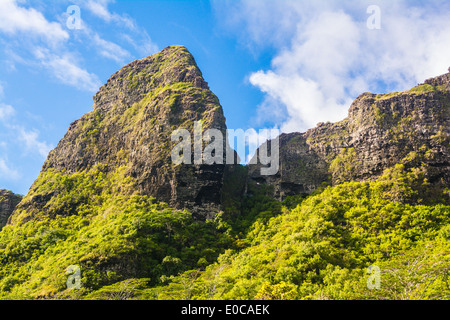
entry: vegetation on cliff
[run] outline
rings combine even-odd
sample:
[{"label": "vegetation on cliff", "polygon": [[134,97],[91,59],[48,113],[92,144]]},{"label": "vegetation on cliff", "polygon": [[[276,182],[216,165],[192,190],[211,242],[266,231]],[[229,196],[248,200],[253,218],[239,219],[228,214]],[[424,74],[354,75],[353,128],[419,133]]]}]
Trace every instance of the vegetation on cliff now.
[{"label": "vegetation on cliff", "polygon": [[450,209],[449,174],[450,74],[433,79],[408,91],[383,95],[363,94],[351,105],[348,118],[335,124],[323,123],[303,134],[297,133],[280,136],[280,173],[264,178],[256,173],[259,167],[234,165],[175,165],[170,162],[171,131],[181,127],[192,131],[194,122],[203,121],[204,129],[226,130],[225,118],[218,99],[209,89],[191,55],[183,46],[172,46],[155,55],[131,63],[113,75],[94,98],[94,110],[71,124],[68,132],[48,157],[39,176],[23,199],[0,190],[1,218],[9,223],[0,231],[0,299],[450,299]]},{"label": "vegetation on cliff", "polygon": [[[45,208],[33,208],[33,219],[6,226],[0,233],[0,295],[9,298],[58,298],[79,296],[129,278],[144,278],[149,285],[159,284],[162,278],[174,275],[181,271],[194,268],[200,268],[215,261],[218,255],[228,248],[232,248],[232,239],[225,233],[220,230],[220,226],[212,220],[206,223],[193,219],[189,212],[172,209],[165,204],[156,203],[151,197],[134,194],[111,193],[117,186],[122,186],[123,181],[113,181],[100,172],[80,173],[70,176],[55,172],[48,172],[40,178],[46,181],[38,188],[64,191],[45,204]],[[81,290],[67,290],[66,281],[68,277],[65,270],[72,265],[77,265],[82,271]]]},{"label": "vegetation on cliff", "polygon": [[[305,198],[288,199],[279,202],[265,195],[265,191],[256,189],[243,200],[239,217],[224,219],[225,214],[205,223],[197,221],[187,211],[177,211],[144,196],[135,195],[111,196],[106,193],[90,194],[99,198],[98,205],[79,206],[77,215],[58,214],[62,204],[79,204],[80,198],[99,188],[103,179],[79,174],[73,183],[73,192],[65,195],[63,203],[50,203],[48,209],[55,207],[55,215],[5,227],[0,233],[0,293],[3,298],[152,299],[429,299],[445,298],[450,295],[449,267],[450,263],[450,211],[448,190],[432,188],[421,170],[407,170],[403,164],[387,170],[377,181],[348,182],[332,187]],[[367,285],[367,267],[377,265],[381,271],[381,289],[368,290]],[[81,289],[68,289],[66,282],[69,276],[66,271],[70,265],[78,265],[81,271]],[[70,183],[57,173],[47,179],[57,188],[59,183]]]}]

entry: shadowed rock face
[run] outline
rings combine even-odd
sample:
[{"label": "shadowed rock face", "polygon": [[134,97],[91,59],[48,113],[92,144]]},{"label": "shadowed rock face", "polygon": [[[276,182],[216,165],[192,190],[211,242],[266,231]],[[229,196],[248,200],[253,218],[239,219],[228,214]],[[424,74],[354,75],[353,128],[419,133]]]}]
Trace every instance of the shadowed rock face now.
[{"label": "shadowed rock face", "polygon": [[[202,121],[204,131],[211,128],[218,129],[225,138],[226,126],[222,108],[217,97],[211,92],[194,59],[184,46],[171,46],[154,55],[130,63],[114,74],[94,97],[94,110],[71,124],[69,130],[54,150],[51,151],[43,166],[41,174],[52,171],[60,172],[68,175],[100,168],[106,174],[119,170],[132,181],[131,185],[116,185],[114,188],[125,194],[137,193],[153,197],[160,202],[165,202],[176,209],[187,209],[202,219],[211,217],[220,210],[220,197],[225,165],[174,165],[171,160],[171,150],[177,142],[171,142],[171,135],[174,130],[182,128],[188,130],[193,138],[194,121]],[[60,194],[62,190],[41,191],[39,179],[31,187],[29,195],[20,205],[22,218],[17,220],[29,219],[34,214],[26,214],[33,209],[45,211],[46,203]],[[64,212],[64,214],[76,214],[76,212]]]},{"label": "shadowed rock face", "polygon": [[388,167],[401,163],[408,167],[415,167],[424,164],[428,165],[427,174],[430,182],[444,186],[450,184],[450,73],[427,80],[422,84],[408,91],[381,95],[365,93],[358,97],[352,104],[346,119],[336,123],[321,123],[316,127],[304,133],[284,134],[280,136],[280,172],[274,176],[260,176],[260,165],[251,165],[249,169],[250,180],[273,186],[274,196],[281,199],[289,195],[308,194],[324,184],[337,184],[344,181],[369,179],[377,177]]},{"label": "shadowed rock face", "polygon": [[22,197],[13,193],[10,191],[2,189],[0,189],[0,229],[1,229],[6,225],[9,218],[13,212],[19,202],[21,201]]}]

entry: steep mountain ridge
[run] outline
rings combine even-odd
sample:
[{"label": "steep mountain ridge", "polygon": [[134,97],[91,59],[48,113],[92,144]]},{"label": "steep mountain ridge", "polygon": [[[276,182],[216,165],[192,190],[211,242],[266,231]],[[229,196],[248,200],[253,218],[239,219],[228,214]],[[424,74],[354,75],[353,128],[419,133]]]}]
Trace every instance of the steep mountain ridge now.
[{"label": "steep mountain ridge", "polygon": [[304,133],[282,134],[280,138],[280,172],[275,176],[263,176],[259,174],[261,165],[250,165],[249,172],[250,179],[273,187],[273,194],[278,200],[290,195],[308,194],[324,185],[334,185],[345,181],[373,179],[382,174],[385,169],[401,163],[410,168],[426,165],[426,174],[429,182],[443,186],[448,186],[450,182],[450,72],[441,76],[430,79],[408,91],[382,94],[363,93],[352,103],[347,118],[337,123],[322,123]]}]

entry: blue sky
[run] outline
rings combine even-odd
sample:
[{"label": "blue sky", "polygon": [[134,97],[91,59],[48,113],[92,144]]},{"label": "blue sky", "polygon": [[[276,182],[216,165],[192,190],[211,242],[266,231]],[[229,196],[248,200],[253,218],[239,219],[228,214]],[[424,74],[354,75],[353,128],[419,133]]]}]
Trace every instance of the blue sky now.
[{"label": "blue sky", "polygon": [[[64,135],[71,123],[92,109],[92,95],[116,71],[129,62],[157,52],[167,46],[177,44],[186,46],[194,56],[212,90],[219,97],[230,129],[279,128],[284,132],[304,131],[323,121],[337,121],[344,118],[353,99],[363,92],[384,92],[405,90],[430,77],[445,73],[450,65],[450,1],[421,1],[253,0],[173,0],[169,1],[71,0],[46,1],[38,0],[0,0],[0,187],[25,195],[37,176],[48,153]],[[72,5],[80,7],[81,29],[67,28],[67,8]],[[367,10],[374,4],[379,12]]]}]

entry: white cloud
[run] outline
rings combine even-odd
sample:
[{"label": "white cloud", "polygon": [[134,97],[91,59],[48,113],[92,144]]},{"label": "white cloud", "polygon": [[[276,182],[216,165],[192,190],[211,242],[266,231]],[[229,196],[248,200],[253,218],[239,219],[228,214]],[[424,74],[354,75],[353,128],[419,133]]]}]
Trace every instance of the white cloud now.
[{"label": "white cloud", "polygon": [[20,126],[17,127],[18,136],[19,140],[24,141],[26,149],[34,151],[39,153],[44,160],[50,151],[54,148],[45,142],[39,140],[39,132],[36,130],[32,130],[30,131]]},{"label": "white cloud", "polygon": [[291,48],[279,54],[273,61],[273,71],[264,72],[260,71],[251,75],[250,82],[259,88],[274,100],[279,101],[286,106],[287,118],[282,125],[282,130],[288,132],[302,130],[315,126],[317,122],[326,121],[337,121],[345,117],[347,109],[351,102],[348,92],[351,88],[352,83],[342,81],[349,78],[348,74],[354,61],[358,58],[358,43],[361,35],[358,31],[358,27],[347,14],[342,12],[334,13],[325,12],[309,23],[293,40],[293,44]]},{"label": "white cloud", "polygon": [[106,22],[113,22],[121,25],[126,27],[130,29],[135,29],[137,27],[133,19],[129,18],[129,17],[112,12],[108,9],[108,5],[113,1],[110,0],[87,0],[85,3],[85,7],[92,13]]},{"label": "white cloud", "polygon": [[97,32],[91,28],[85,23],[81,30],[86,40],[90,42],[100,56],[112,60],[123,66],[132,56],[131,52],[124,48],[134,49],[138,54],[140,58],[155,53],[159,49],[148,34],[145,29],[140,28],[133,19],[110,11],[107,6],[112,2],[108,0],[102,1],[94,1],[88,0],[80,3],[81,8],[89,10],[96,16],[108,23],[114,24],[114,42],[104,38]]},{"label": "white cloud", "polygon": [[59,80],[65,84],[73,86],[81,90],[86,90],[92,92],[98,89],[100,83],[96,75],[90,73],[78,65],[75,61],[75,53],[68,53],[65,45],[70,36],[60,23],[48,21],[42,13],[33,8],[28,8],[24,7],[21,1],[20,5],[14,0],[0,0],[0,32],[9,35],[16,35],[19,31],[27,35],[27,41],[10,41],[4,49],[13,67],[15,61],[32,67],[41,66],[45,68]]},{"label": "white cloud", "polygon": [[[121,15],[115,12],[111,12],[108,6],[115,1],[109,0],[84,0],[82,3],[82,7],[86,9],[99,18],[108,23],[112,23],[116,25],[116,28],[126,28],[126,31],[117,33],[119,37],[134,48],[140,56],[147,56],[158,51],[159,47],[153,41],[145,30],[139,27],[135,20],[126,15]],[[123,59],[128,57],[131,54],[115,43],[110,42],[103,39],[97,34],[89,30],[87,33],[94,43],[99,49],[100,54],[107,58],[123,63]]]},{"label": "white cloud", "polygon": [[66,53],[61,56],[55,54],[44,48],[36,48],[34,54],[36,58],[37,58],[41,65],[51,71],[56,78],[65,84],[73,86],[79,89],[94,92],[101,86],[101,82],[95,74],[89,72],[77,65],[75,57],[67,53]]},{"label": "white cloud", "polygon": [[[7,41],[0,41],[3,50],[7,57],[5,61],[6,65],[11,71],[15,71],[15,63],[23,64],[32,68],[43,67],[52,75],[62,83],[84,91],[95,92],[101,84],[97,75],[91,72],[80,63],[83,59],[81,51],[86,48],[93,49],[98,56],[112,60],[121,66],[133,58],[132,53],[120,45],[121,42],[138,52],[139,58],[156,52],[158,48],[153,42],[145,30],[141,29],[134,20],[123,14],[118,14],[109,10],[110,0],[84,0],[74,1],[81,7],[82,29],[69,31],[65,29],[65,10],[64,5],[59,4],[61,14],[56,17],[58,22],[50,22],[41,11],[47,6],[44,2],[39,9],[19,0],[0,0],[0,33],[6,36]],[[105,39],[97,31],[90,28],[90,21],[84,20],[90,16],[83,14],[88,11],[92,12],[94,16],[108,23],[114,24],[114,32],[110,33],[112,39]],[[19,38],[15,36],[20,32],[24,34]]]},{"label": "white cloud", "polygon": [[[379,92],[404,90],[430,77],[445,73],[450,63],[450,4],[440,1],[431,1],[414,8],[408,1],[378,1],[381,11],[381,30],[369,30],[366,23],[368,16],[366,9],[374,1],[271,1],[260,0],[233,2],[228,9],[229,17],[223,17],[231,31],[240,33],[253,50],[263,47],[274,47],[277,51],[270,70],[253,72],[249,81],[265,93],[265,100],[259,108],[259,112],[255,119],[279,124],[284,132],[303,131],[314,126],[319,122],[336,121],[345,117],[352,100],[365,91]],[[284,117],[279,115],[280,110],[284,111]],[[224,5],[215,3],[222,10]],[[272,104],[274,112],[270,112]]]},{"label": "white cloud", "polygon": [[[50,151],[53,147],[44,141],[39,140],[39,131],[35,129],[27,130],[22,124],[18,124],[15,118],[16,112],[14,108],[10,105],[0,104],[0,121],[2,122],[2,126],[6,129],[2,135],[2,136],[7,138],[7,141],[3,141],[0,145],[2,147],[7,147],[12,141],[17,140],[24,143],[23,148],[24,150],[38,153],[41,157],[45,159]],[[4,163],[4,168],[7,168],[5,161]],[[15,145],[15,149],[21,145]]]},{"label": "white cloud", "polygon": [[130,56],[129,52],[118,45],[112,42],[102,39],[98,34],[94,34],[92,38],[94,43],[96,44],[99,49],[99,53],[104,57],[115,61],[123,64],[124,60]]},{"label": "white cloud", "polygon": [[133,39],[130,35],[126,34],[122,34],[122,38],[134,48],[141,57],[145,57],[155,53],[160,50],[157,44],[156,45],[145,30],[140,32],[141,34],[139,39]]},{"label": "white cloud", "polygon": [[5,121],[7,120],[15,114],[15,111],[13,107],[9,105],[0,104],[0,119],[1,121]]},{"label": "white cloud", "polygon": [[18,6],[16,0],[0,0],[0,31],[13,35],[18,32],[40,36],[45,39],[52,42],[57,42],[67,40],[69,37],[68,33],[64,30],[60,24],[56,22],[49,22],[43,15],[43,14],[32,8],[26,8]]},{"label": "white cloud", "polygon": [[[100,56],[114,61],[121,65],[125,64],[125,60],[131,58],[131,53],[127,50],[122,47],[118,44],[114,42],[106,40],[103,38],[96,32],[87,25],[85,24],[81,30],[80,34],[82,34],[85,40],[83,41],[89,42],[89,46],[94,48]],[[130,35],[126,35],[131,39],[132,39]]]},{"label": "white cloud", "polygon": [[18,180],[21,176],[19,172],[15,169],[8,165],[4,159],[0,158],[0,179],[9,180]]}]

